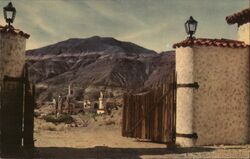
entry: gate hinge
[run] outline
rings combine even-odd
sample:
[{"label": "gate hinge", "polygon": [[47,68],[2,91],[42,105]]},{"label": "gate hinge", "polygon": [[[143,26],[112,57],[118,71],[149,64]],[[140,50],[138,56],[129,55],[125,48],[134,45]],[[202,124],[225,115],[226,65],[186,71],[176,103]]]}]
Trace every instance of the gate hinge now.
[{"label": "gate hinge", "polygon": [[195,83],[189,83],[181,84],[177,84],[177,88],[185,87],[189,88],[193,88],[198,89],[199,87],[199,86],[198,82],[193,82]]},{"label": "gate hinge", "polygon": [[197,139],[198,139],[198,137],[197,133],[190,134],[186,134],[176,133],[176,137],[192,138]]}]

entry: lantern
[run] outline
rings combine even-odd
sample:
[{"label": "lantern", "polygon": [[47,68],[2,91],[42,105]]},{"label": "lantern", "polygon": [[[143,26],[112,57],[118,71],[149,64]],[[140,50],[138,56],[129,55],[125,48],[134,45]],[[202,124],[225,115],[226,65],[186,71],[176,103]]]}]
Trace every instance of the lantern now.
[{"label": "lantern", "polygon": [[195,20],[194,20],[192,16],[191,16],[189,20],[186,21],[185,26],[186,32],[189,36],[189,38],[194,38],[192,37],[195,33],[197,28],[198,22]]},{"label": "lantern", "polygon": [[8,5],[3,8],[4,16],[5,20],[8,24],[9,27],[11,22],[12,23],[13,23],[15,18],[16,12],[15,6],[14,8],[12,4],[11,1]]}]

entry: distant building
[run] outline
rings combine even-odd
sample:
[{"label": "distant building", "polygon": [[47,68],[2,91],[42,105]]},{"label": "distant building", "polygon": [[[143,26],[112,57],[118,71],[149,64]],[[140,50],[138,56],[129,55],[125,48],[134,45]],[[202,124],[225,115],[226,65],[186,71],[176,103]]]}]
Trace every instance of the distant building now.
[{"label": "distant building", "polygon": [[104,114],[105,113],[106,105],[106,98],[105,100],[103,92],[100,92],[99,103],[99,108],[97,110],[97,114]]}]

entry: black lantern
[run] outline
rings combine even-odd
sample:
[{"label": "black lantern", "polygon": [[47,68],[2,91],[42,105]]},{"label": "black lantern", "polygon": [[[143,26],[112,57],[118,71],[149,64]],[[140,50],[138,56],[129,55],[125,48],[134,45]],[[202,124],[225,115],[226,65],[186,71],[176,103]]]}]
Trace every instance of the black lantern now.
[{"label": "black lantern", "polygon": [[9,4],[3,8],[4,16],[5,19],[8,24],[9,28],[11,26],[10,23],[13,23],[15,18],[16,12],[15,6],[14,8],[11,2],[9,2]]},{"label": "black lantern", "polygon": [[189,19],[189,20],[186,21],[185,25],[186,33],[191,36],[188,37],[190,38],[194,38],[192,37],[193,35],[194,34],[195,34],[197,28],[198,22],[196,20],[195,21],[191,15]]}]

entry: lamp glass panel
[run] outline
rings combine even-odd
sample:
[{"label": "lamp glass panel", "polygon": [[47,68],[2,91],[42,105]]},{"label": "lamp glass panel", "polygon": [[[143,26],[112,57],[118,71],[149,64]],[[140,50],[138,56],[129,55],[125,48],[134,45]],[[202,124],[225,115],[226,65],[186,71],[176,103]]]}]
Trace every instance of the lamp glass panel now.
[{"label": "lamp glass panel", "polygon": [[194,24],[189,24],[189,27],[190,31],[194,32],[196,29],[196,25]]},{"label": "lamp glass panel", "polygon": [[189,33],[189,24],[187,23],[185,23],[185,30],[188,35]]},{"label": "lamp glass panel", "polygon": [[13,11],[6,11],[6,15],[7,17],[5,18],[9,19],[12,19],[13,17]]}]

